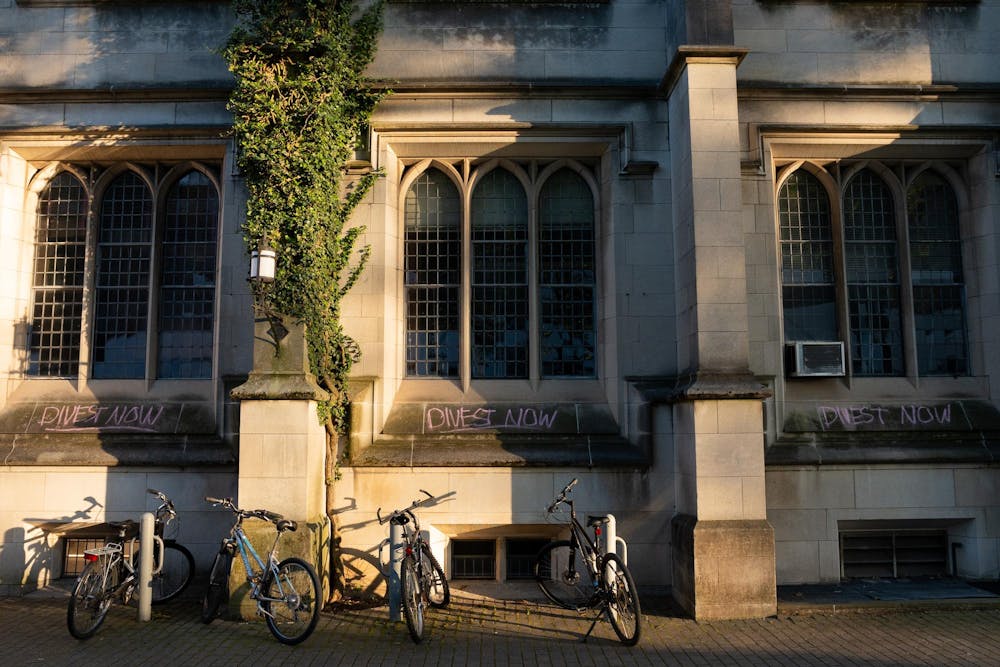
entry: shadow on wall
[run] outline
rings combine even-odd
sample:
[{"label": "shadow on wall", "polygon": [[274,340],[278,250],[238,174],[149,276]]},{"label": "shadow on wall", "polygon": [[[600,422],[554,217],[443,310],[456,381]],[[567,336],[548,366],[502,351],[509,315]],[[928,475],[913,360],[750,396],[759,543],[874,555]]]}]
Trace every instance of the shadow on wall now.
[{"label": "shadow on wall", "polygon": [[[89,496],[82,499],[88,505],[72,514],[53,518],[24,518],[22,522],[32,526],[26,531],[23,527],[6,529],[0,548],[0,593],[19,595],[33,591],[62,576],[64,567],[62,550],[58,548],[70,525],[91,527],[94,511],[103,507],[94,497]],[[19,579],[15,578],[15,573],[20,573]]]}]

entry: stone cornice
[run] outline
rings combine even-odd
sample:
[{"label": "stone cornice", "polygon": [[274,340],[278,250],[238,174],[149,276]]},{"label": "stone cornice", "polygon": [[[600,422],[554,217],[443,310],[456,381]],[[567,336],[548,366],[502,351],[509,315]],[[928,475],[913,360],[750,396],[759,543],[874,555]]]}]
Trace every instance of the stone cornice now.
[{"label": "stone cornice", "polygon": [[834,84],[826,85],[740,80],[737,84],[737,93],[740,100],[758,100],[765,101],[794,99],[803,100],[843,101],[848,100],[875,101],[963,101],[967,100],[984,101],[1000,100],[1000,86],[994,83],[932,84]]},{"label": "stone cornice", "polygon": [[182,102],[227,101],[232,87],[220,86],[201,86],[179,85],[174,87],[142,87],[130,88],[104,87],[81,89],[51,87],[13,88],[0,88],[0,103],[7,104],[73,103],[144,102]]},{"label": "stone cornice", "polygon": [[683,45],[678,47],[673,59],[659,85],[659,90],[661,94],[669,96],[686,66],[692,63],[730,63],[737,67],[751,50],[737,46],[689,45]]},{"label": "stone cornice", "polygon": [[749,374],[737,373],[696,373],[687,375],[658,377],[626,377],[625,380],[633,384],[646,400],[652,403],[674,403],[697,400],[756,399],[762,400],[773,395],[773,391],[757,378]]}]

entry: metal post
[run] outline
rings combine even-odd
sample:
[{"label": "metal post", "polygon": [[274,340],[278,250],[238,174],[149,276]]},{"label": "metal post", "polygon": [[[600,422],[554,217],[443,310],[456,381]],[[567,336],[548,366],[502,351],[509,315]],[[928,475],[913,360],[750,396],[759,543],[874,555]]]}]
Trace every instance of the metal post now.
[{"label": "metal post", "polygon": [[403,550],[403,527],[394,522],[390,522],[390,575],[388,579],[389,621],[396,622],[401,621],[401,565]]},{"label": "metal post", "polygon": [[615,553],[617,550],[617,546],[616,542],[617,538],[616,527],[616,518],[610,513],[606,515],[607,520],[605,526],[605,551],[608,553]]},{"label": "metal post", "polygon": [[155,521],[152,513],[146,512],[141,516],[140,531],[140,553],[138,591],[138,620],[142,622],[151,620],[151,612],[152,592],[151,585],[153,565],[154,535],[154,529]]}]

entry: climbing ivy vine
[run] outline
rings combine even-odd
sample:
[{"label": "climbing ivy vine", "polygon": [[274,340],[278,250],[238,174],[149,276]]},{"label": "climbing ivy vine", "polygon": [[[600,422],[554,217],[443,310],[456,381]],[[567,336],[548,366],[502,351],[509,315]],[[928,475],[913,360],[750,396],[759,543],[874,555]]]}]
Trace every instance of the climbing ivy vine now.
[{"label": "climbing ivy vine", "polygon": [[345,334],[340,319],[341,299],[360,277],[370,250],[359,242],[364,229],[347,225],[352,212],[367,194],[379,174],[371,172],[345,186],[345,169],[384,89],[365,76],[365,68],[373,59],[382,23],[383,1],[333,0],[233,0],[238,20],[222,52],[236,81],[227,106],[233,114],[238,164],[246,184],[248,197],[244,234],[249,251],[263,244],[277,250],[276,281],[253,286],[256,307],[266,313],[278,313],[305,326],[311,369],[322,387],[331,393],[332,399],[321,407],[321,416],[332,431],[343,431],[347,401],[345,388],[349,370],[359,355],[356,344]]}]

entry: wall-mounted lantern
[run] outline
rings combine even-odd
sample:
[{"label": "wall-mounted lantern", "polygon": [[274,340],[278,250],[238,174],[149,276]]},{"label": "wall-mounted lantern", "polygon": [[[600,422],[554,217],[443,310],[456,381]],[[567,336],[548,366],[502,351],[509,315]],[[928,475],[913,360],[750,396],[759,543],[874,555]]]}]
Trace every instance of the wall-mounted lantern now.
[{"label": "wall-mounted lantern", "polygon": [[251,252],[251,258],[249,280],[264,283],[270,283],[274,281],[276,270],[276,251],[266,245],[262,245]]}]

